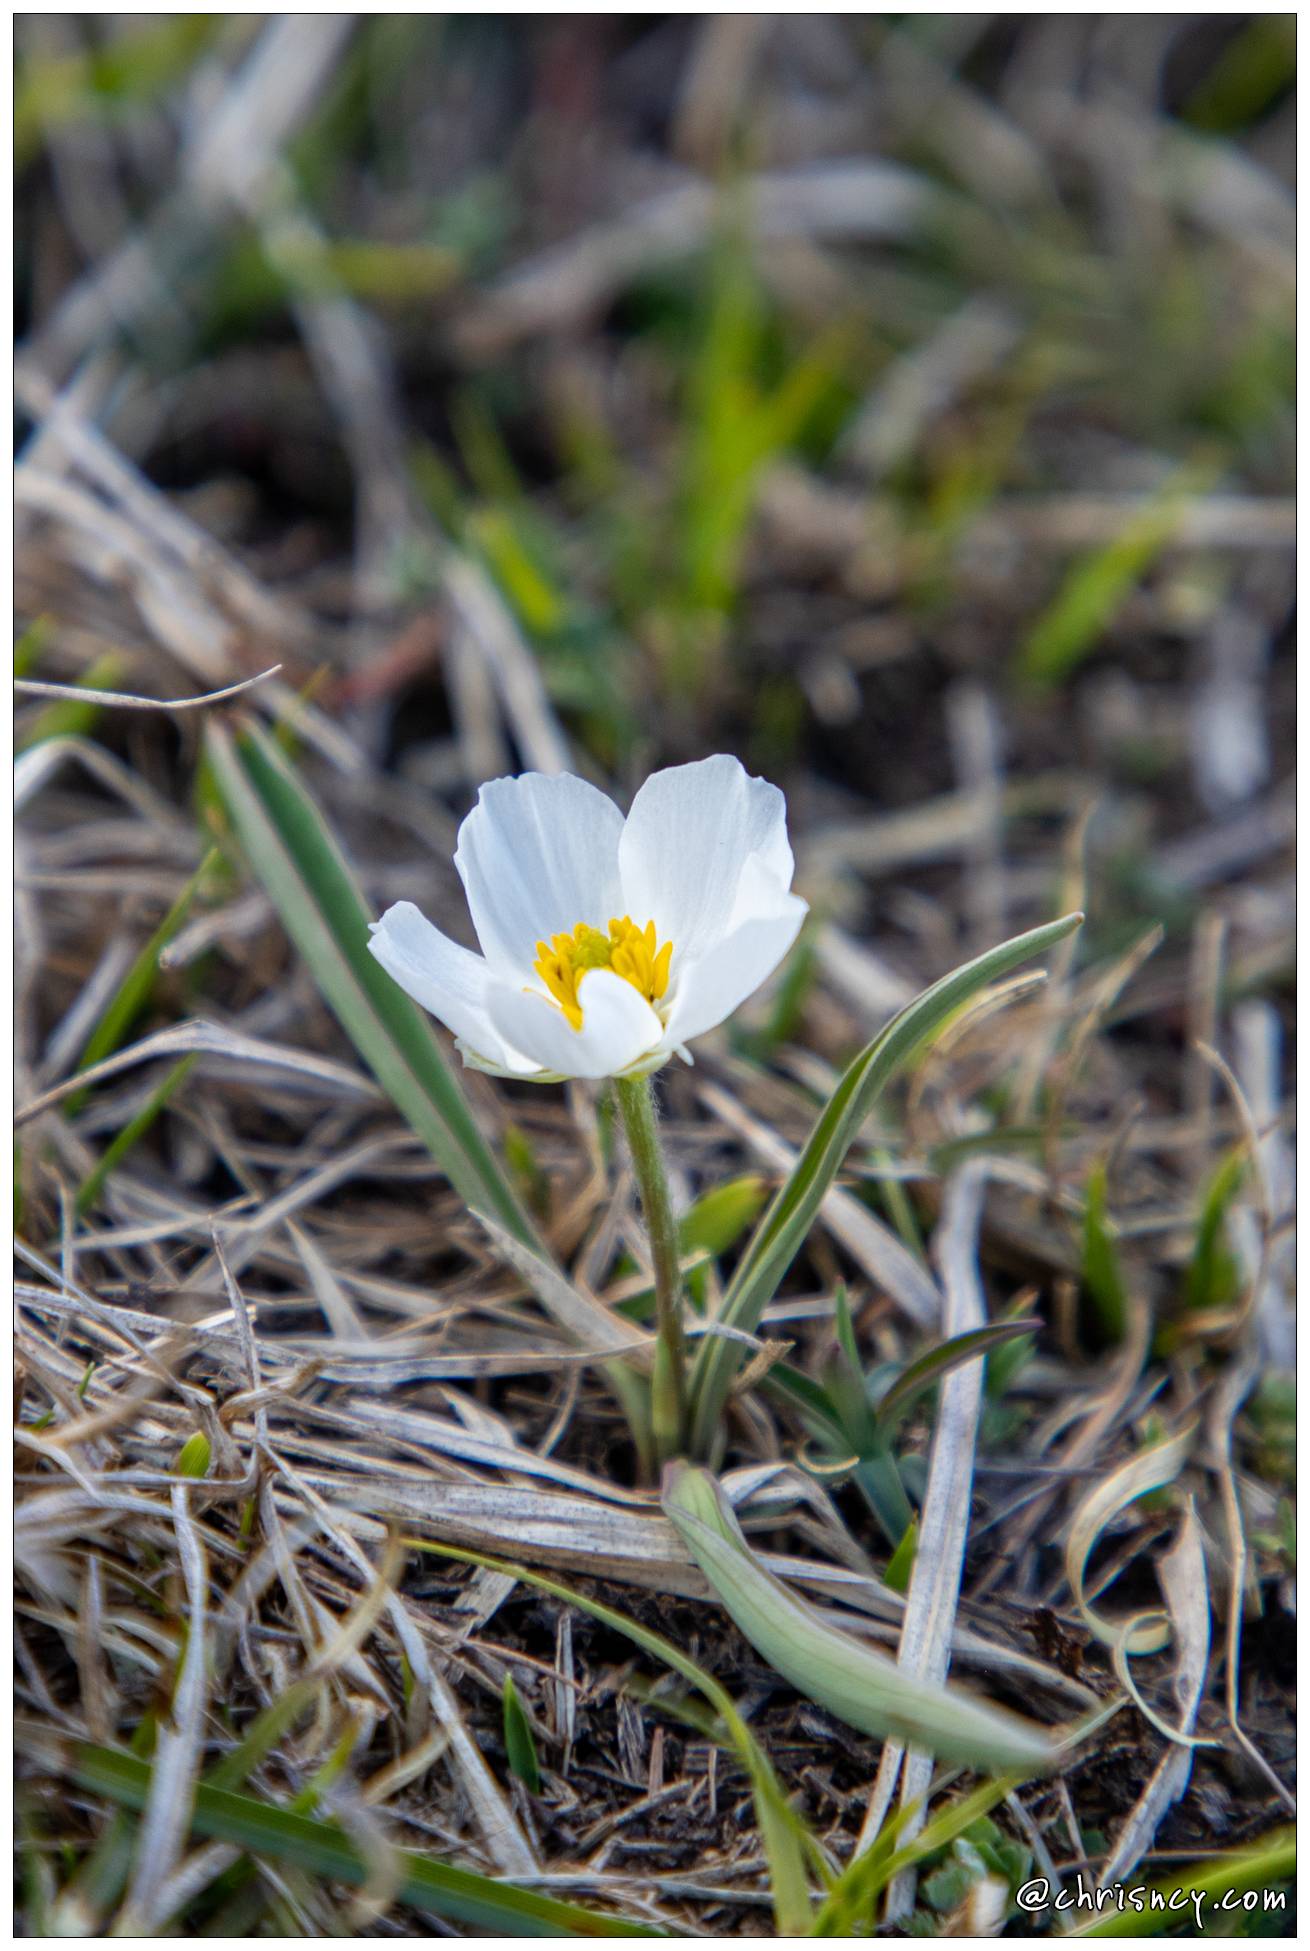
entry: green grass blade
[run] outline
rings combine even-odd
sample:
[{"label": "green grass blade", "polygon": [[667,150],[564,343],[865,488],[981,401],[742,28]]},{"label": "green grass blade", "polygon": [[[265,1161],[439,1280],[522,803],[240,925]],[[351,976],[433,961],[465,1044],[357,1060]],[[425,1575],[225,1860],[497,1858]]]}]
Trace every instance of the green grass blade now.
[{"label": "green grass blade", "polygon": [[873,1935],[873,1912],[883,1891],[904,1870],[914,1867],[947,1846],[989,1813],[1019,1782],[1016,1777],[998,1776],[985,1782],[936,1813],[912,1840],[898,1848],[899,1837],[919,1803],[908,1804],[889,1817],[871,1846],[852,1860],[834,1885],[815,1922],[812,1935],[820,1937],[845,1937]]},{"label": "green grass blade", "polygon": [[[416,1852],[398,1850],[399,1884],[395,1899],[459,1924],[510,1935],[650,1936],[658,1933],[623,1919],[428,1858]],[[294,1813],[252,1797],[202,1783],[197,1788],[191,1827],[199,1834],[238,1845],[254,1855],[289,1863],[322,1877],[355,1886],[366,1884],[371,1873],[367,1862],[337,1823]],[[138,1812],[145,1806],[151,1774],[149,1763],[121,1751],[79,1741],[59,1750],[68,1774],[84,1789]]]},{"label": "green grass blade", "polygon": [[75,1203],[76,1216],[81,1219],[93,1207],[110,1173],[146,1133],[197,1063],[199,1053],[192,1053],[171,1067],[143,1105],[112,1139],[78,1191]]},{"label": "green grass blade", "polygon": [[877,1403],[875,1412],[878,1422],[885,1428],[890,1428],[921,1393],[934,1385],[952,1369],[1011,1341],[1030,1336],[1044,1325],[1040,1319],[1025,1317],[1011,1321],[993,1323],[948,1339],[906,1365]]},{"label": "green grass blade", "polygon": [[666,1471],[661,1505],[738,1628],[767,1662],[802,1693],[862,1732],[882,1738],[892,1734],[909,1745],[984,1772],[1027,1775],[1047,1772],[1058,1764],[1065,1750],[1059,1737],[958,1688],[927,1684],[866,1643],[830,1625],[757,1561],[713,1476],[702,1468],[674,1463]]},{"label": "green grass blade", "polygon": [[883,1575],[883,1583],[891,1589],[903,1595],[908,1592],[909,1584],[918,1545],[918,1522],[916,1518],[911,1522],[888,1562]]},{"label": "green grass blade", "polygon": [[320,813],[271,739],[259,728],[248,724],[235,741],[224,726],[212,720],[207,731],[207,752],[228,813],[244,851],[328,1003],[375,1076],[468,1204],[496,1219],[522,1242],[533,1244],[534,1231],[509,1180],[483,1136],[428,1022],[367,951],[369,914],[347,865]]},{"label": "green grass blade", "polygon": [[502,1698],[504,1742],[510,1768],[532,1794],[539,1794],[541,1786],[540,1770],[531,1726],[511,1674],[506,1671]]},{"label": "green grass blade", "polygon": [[[157,975],[160,955],[182,924],[200,888],[221,856],[212,847],[179,893],[126,974],[91,1033],[78,1061],[78,1070],[89,1070],[115,1051],[146,1004]],[[86,1101],[87,1092],[79,1091],[66,1100],[65,1115],[72,1118]]]},{"label": "green grass blade", "polygon": [[[1260,1901],[1280,1884],[1296,1879],[1296,1831],[1289,1825],[1274,1831],[1257,1844],[1206,1857],[1171,1877],[1137,1891],[1143,1907],[1112,1911],[1076,1928],[1071,1935],[1106,1937],[1136,1937],[1166,1933],[1205,1936],[1207,1921],[1219,1936],[1232,1928],[1242,1935],[1242,1918],[1262,1936],[1276,1918],[1286,1930],[1294,1914],[1295,1897],[1281,1893],[1276,1906]],[[1257,1898],[1250,1908],[1231,1902],[1221,1910],[1224,1899],[1248,1893]],[[1197,1930],[1180,1931],[1183,1922],[1197,1925]],[[1198,1915],[1198,1897],[1204,1920]]]},{"label": "green grass blade", "polygon": [[[850,1065],[824,1108],[801,1155],[756,1228],[724,1298],[721,1319],[730,1326],[752,1334],[804,1240],[850,1146],[882,1090],[924,1043],[976,994],[1026,960],[1054,946],[1081,924],[1082,915],[1072,914],[999,945],[938,981],[891,1020]],[[709,1455],[741,1353],[741,1346],[724,1337],[707,1337],[699,1350],[690,1385],[692,1449],[696,1455]]]},{"label": "green grass blade", "polygon": [[1119,1345],[1126,1333],[1129,1314],[1129,1302],[1115,1234],[1107,1211],[1107,1177],[1104,1162],[1093,1166],[1086,1186],[1082,1254],[1083,1285],[1092,1303],[1100,1336],[1109,1345]]},{"label": "green grass blade", "polygon": [[1121,533],[1104,546],[1078,561],[1069,571],[1054,599],[1035,621],[1019,649],[1016,660],[1017,676],[1029,688],[1053,687],[1064,681],[1092,652],[1121,607],[1171,539],[1190,498],[1203,490],[1207,478],[1198,467],[1181,469],[1148,506],[1126,523]]},{"label": "green grass blade", "polygon": [[1186,1306],[1190,1311],[1230,1306],[1235,1299],[1240,1285],[1240,1270],[1225,1237],[1228,1214],[1243,1183],[1248,1163],[1245,1143],[1232,1150],[1218,1167],[1205,1190],[1185,1285]]}]

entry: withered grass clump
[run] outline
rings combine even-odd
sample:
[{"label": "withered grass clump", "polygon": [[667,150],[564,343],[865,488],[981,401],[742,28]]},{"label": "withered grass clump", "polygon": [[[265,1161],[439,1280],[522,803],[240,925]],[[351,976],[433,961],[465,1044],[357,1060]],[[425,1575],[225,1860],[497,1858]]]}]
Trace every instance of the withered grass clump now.
[{"label": "withered grass clump", "polygon": [[[19,1929],[27,1935],[1030,1932],[1013,1894],[1028,1877],[1285,1891],[1292,1872],[1294,1509],[1290,519],[1285,143],[1293,67],[1276,21],[703,19],[178,18],[145,26],[36,15],[20,23],[16,868],[16,1714]],[[982,1777],[849,1726],[732,1624],[629,1432],[621,1363],[649,1352],[653,1275],[613,1100],[590,1085],[528,1090],[460,1071],[455,1106],[513,1193],[484,1223],[436,1163],[440,1119],[344,1031],[340,992],[235,818],[223,757],[256,724],[351,867],[370,913],[411,898],[458,932],[453,832],[480,779],[569,766],[627,792],[646,769],[723,748],[784,782],[811,925],[775,985],[659,1083],[696,1361],[725,1382],[694,1442],[720,1479],[719,1537],[822,1624],[899,1658],[910,1692],[950,1682],[1069,1741],[1049,1775]],[[920,990],[994,943],[1077,908],[1087,925],[938,1027],[873,1108],[761,1320],[717,1319],[760,1217],[856,1052]]]}]

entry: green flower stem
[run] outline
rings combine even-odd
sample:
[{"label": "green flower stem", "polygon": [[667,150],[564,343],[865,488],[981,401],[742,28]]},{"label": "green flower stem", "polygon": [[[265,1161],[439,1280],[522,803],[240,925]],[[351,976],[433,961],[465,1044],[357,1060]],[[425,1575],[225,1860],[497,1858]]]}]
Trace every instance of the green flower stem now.
[{"label": "green flower stem", "polygon": [[615,1078],[615,1087],[638,1185],[652,1254],[656,1300],[656,1347],[651,1400],[652,1429],[659,1462],[665,1462],[679,1453],[684,1446],[686,1410],[685,1348],[678,1230],[673,1211],[658,1130],[651,1078]]}]

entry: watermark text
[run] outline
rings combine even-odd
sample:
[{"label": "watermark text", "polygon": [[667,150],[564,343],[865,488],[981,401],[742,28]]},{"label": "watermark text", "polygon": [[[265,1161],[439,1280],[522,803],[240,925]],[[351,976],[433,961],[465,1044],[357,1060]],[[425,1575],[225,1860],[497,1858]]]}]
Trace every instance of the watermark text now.
[{"label": "watermark text", "polygon": [[1280,1911],[1286,1908],[1287,1892],[1279,1889],[1210,1891],[1184,1885],[1169,1889],[1114,1883],[1101,1887],[1087,1882],[1080,1871],[1073,1884],[1055,1890],[1047,1877],[1032,1878],[1017,1891],[1017,1904],[1028,1914],[1050,1909],[1063,1913],[1073,1911],[1136,1913],[1193,1911],[1198,1934],[1205,1932],[1205,1913]]}]

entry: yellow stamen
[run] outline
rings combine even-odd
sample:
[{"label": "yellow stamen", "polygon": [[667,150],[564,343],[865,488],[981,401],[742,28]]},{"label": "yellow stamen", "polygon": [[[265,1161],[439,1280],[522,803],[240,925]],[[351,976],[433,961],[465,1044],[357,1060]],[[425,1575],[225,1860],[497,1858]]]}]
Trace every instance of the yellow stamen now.
[{"label": "yellow stamen", "polygon": [[663,997],[668,987],[673,944],[669,941],[658,947],[655,925],[651,920],[641,929],[626,916],[610,919],[608,936],[586,923],[578,923],[571,932],[552,935],[549,943],[539,940],[534,968],[574,1029],[581,1030],[582,1012],[577,993],[581,976],[593,968],[611,968],[653,1004]]}]

